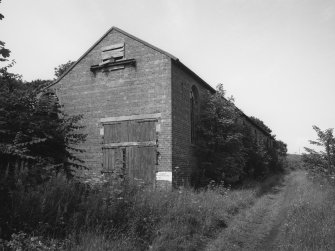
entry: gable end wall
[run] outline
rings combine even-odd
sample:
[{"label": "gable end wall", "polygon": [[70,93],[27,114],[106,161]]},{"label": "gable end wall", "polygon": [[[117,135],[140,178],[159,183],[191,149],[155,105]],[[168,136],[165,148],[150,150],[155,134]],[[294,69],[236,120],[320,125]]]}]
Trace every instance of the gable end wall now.
[{"label": "gable end wall", "polygon": [[[61,103],[64,107],[65,112],[71,115],[78,114],[84,114],[81,124],[85,126],[83,133],[88,134],[86,142],[79,146],[86,151],[83,153],[76,153],[76,155],[85,161],[85,164],[90,170],[91,175],[99,175],[102,168],[102,137],[100,133],[102,126],[100,122],[101,118],[161,113],[159,132],[158,152],[160,153],[158,171],[171,171],[172,164],[171,115],[171,61],[169,57],[133,39],[126,35],[115,30],[113,30],[83,58],[79,61],[75,67],[71,70],[56,84],[51,88],[55,89]],[[125,59],[136,59],[136,66],[127,66],[123,69],[107,72],[97,71],[96,74],[90,71],[90,67],[100,63],[101,57],[101,48],[110,45],[120,43],[125,43]]]}]

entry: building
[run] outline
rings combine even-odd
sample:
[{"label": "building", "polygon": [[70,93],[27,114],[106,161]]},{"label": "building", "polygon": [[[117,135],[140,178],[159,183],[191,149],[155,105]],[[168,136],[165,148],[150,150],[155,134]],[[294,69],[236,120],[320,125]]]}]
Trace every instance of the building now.
[{"label": "building", "polygon": [[[78,153],[90,169],[91,175],[96,175],[102,172],[113,172],[118,168],[124,170],[131,180],[138,179],[143,180],[155,186],[164,184],[171,187],[172,183],[179,184],[184,184],[188,182],[193,170],[198,164],[195,152],[195,124],[200,105],[206,93],[216,91],[174,56],[116,27],[112,27],[90,48],[60,77],[51,85],[67,114],[84,114],[82,122],[85,127],[85,132],[88,136],[86,142],[80,147],[85,149],[85,153]],[[264,138],[271,137],[241,112],[241,116],[245,122],[254,127],[254,131]]]}]

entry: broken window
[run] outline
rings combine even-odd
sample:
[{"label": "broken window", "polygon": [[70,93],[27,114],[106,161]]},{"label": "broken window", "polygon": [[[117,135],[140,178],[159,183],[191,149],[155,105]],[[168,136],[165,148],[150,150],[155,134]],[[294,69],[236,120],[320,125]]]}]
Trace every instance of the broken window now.
[{"label": "broken window", "polygon": [[102,48],[102,52],[101,57],[102,59],[100,64],[98,65],[103,65],[108,63],[112,63],[116,61],[118,61],[124,59],[125,53],[124,47],[124,43],[118,43],[120,44],[116,44],[108,46]]}]

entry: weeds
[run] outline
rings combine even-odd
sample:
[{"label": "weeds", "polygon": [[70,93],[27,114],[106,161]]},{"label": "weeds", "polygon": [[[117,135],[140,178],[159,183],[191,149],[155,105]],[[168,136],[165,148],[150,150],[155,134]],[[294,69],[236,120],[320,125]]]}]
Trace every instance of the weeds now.
[{"label": "weeds", "polygon": [[309,181],[302,184],[297,192],[299,194],[299,198],[294,203],[289,206],[287,218],[283,226],[281,240],[281,249],[300,250],[334,250],[335,244],[334,235],[335,237],[335,202],[334,187],[328,184],[322,183],[324,184],[314,183]]},{"label": "weeds", "polygon": [[[48,182],[33,189],[23,189],[15,191],[12,195],[11,212],[7,221],[7,236],[13,236],[7,246],[15,240],[16,245],[35,245],[29,240],[37,240],[43,243],[61,243],[65,240],[70,240],[65,249],[78,250],[146,250],[150,248],[157,250],[193,250],[203,246],[211,238],[228,225],[234,214],[253,203],[256,197],[256,189],[238,190],[231,190],[221,186],[195,192],[191,189],[183,189],[171,191],[154,191],[136,187],[127,187],[123,190],[113,189],[108,183],[93,187],[74,181],[69,181],[60,176],[52,179]],[[4,231],[1,238],[5,237]]]}]

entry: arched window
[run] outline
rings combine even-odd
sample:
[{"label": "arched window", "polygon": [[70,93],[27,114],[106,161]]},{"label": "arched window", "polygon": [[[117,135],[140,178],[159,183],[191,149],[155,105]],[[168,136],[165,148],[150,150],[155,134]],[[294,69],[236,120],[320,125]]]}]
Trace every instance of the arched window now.
[{"label": "arched window", "polygon": [[199,97],[197,87],[193,86],[192,87],[190,94],[190,120],[191,128],[191,141],[192,143],[196,143],[196,126],[198,118],[198,95]]},{"label": "arched window", "polygon": [[44,113],[48,114],[49,116],[56,117],[58,116],[59,100],[54,90],[48,89],[50,90],[46,90],[39,98],[39,102],[38,104],[41,112]]}]

